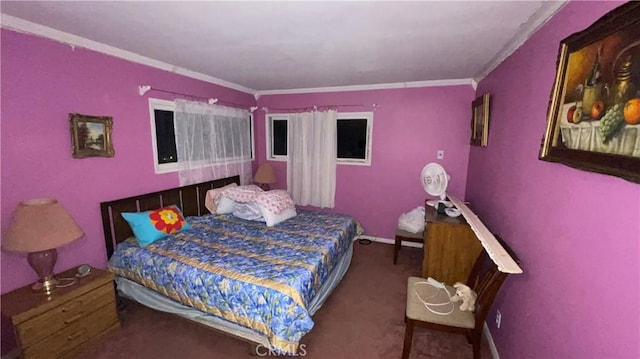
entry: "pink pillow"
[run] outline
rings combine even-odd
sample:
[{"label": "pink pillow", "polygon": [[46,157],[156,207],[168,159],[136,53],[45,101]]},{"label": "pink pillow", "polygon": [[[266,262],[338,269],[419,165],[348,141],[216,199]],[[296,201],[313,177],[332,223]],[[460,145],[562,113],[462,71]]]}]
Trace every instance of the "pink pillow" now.
[{"label": "pink pillow", "polygon": [[259,194],[263,192],[261,188],[255,185],[246,185],[232,188],[225,188],[221,195],[230,199],[236,202],[247,203],[253,201]]},{"label": "pink pillow", "polygon": [[219,193],[224,189],[237,186],[236,182],[230,184],[220,188],[211,189],[206,192],[205,201],[205,207],[213,214],[217,214],[217,208],[220,198]]}]

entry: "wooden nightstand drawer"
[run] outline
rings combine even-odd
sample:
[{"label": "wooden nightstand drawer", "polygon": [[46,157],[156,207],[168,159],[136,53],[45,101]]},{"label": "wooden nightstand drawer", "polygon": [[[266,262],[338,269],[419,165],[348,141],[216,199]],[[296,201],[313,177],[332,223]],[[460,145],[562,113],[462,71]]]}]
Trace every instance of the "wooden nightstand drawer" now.
[{"label": "wooden nightstand drawer", "polygon": [[73,327],[75,323],[80,321],[89,315],[93,312],[109,303],[113,303],[115,300],[114,288],[112,283],[108,283],[96,289],[69,301],[53,309],[24,322],[17,326],[17,332],[23,347],[28,347],[41,341],[51,335],[69,327]]},{"label": "wooden nightstand drawer", "polygon": [[65,357],[65,353],[74,352],[74,349],[93,338],[97,337],[113,328],[119,326],[116,310],[115,302],[111,302],[88,315],[76,321],[40,342],[34,343],[34,345],[25,347],[23,353],[25,358],[42,358],[47,359]]}]

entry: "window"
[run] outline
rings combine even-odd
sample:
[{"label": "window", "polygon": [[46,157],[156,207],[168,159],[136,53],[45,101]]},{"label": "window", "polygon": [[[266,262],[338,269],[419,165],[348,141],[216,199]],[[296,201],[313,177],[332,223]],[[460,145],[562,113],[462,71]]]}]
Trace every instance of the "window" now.
[{"label": "window", "polygon": [[[373,112],[365,112],[363,113],[339,113],[337,121],[337,164],[370,165],[371,159],[371,140]],[[283,161],[287,161],[287,128],[288,114],[268,114],[266,117],[267,153],[270,160]]]},{"label": "window", "polygon": [[267,151],[269,159],[274,160],[280,160],[287,161],[288,133],[288,127],[287,123],[288,117],[287,115],[267,115],[267,135],[270,140],[267,141]]},{"label": "window", "polygon": [[372,112],[366,113],[348,113],[338,114],[337,125],[337,157],[338,163],[345,164],[349,164],[370,165],[371,157],[370,158],[371,148],[371,132],[373,116]]},{"label": "window", "polygon": [[[162,100],[149,98],[149,109],[151,122],[152,142],[154,158],[154,165],[155,173],[166,173],[178,171],[178,165],[179,159],[177,155],[177,150],[175,134],[175,115],[174,117],[175,106],[173,101]],[[248,119],[249,123],[248,130],[250,133],[249,137],[251,142],[250,159],[254,160],[253,119],[252,115]],[[221,150],[226,154],[230,154],[237,153],[234,148],[222,148]],[[233,146],[233,144],[228,144],[228,146]]]},{"label": "window", "polygon": [[157,163],[161,164],[177,162],[177,153],[175,137],[174,118],[174,112],[160,109],[154,109],[156,139]]}]

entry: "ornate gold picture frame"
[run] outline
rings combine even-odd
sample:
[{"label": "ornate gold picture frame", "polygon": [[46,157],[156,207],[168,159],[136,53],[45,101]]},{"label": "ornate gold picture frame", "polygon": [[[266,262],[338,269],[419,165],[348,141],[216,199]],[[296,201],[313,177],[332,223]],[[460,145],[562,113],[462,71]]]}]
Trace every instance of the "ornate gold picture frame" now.
[{"label": "ornate gold picture frame", "polygon": [[69,117],[72,142],[72,153],[74,158],[99,157],[114,157],[114,152],[112,141],[112,129],[113,121],[112,117],[103,117],[89,116],[75,113],[71,113]]},{"label": "ornate gold picture frame", "polygon": [[475,99],[472,103],[471,139],[471,145],[487,147],[488,142],[489,119],[490,103],[490,97],[489,93],[486,93]]},{"label": "ornate gold picture frame", "polygon": [[586,29],[571,35],[560,43],[555,83],[552,89],[547,119],[547,126],[541,146],[539,157],[542,160],[561,163],[579,169],[617,176],[640,184],[640,2],[629,2],[611,11]]}]

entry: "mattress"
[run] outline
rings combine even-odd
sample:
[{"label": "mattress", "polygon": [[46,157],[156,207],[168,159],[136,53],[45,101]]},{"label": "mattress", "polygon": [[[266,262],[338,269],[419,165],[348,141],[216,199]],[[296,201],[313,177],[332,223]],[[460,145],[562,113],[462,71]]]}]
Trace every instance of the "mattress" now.
[{"label": "mattress", "polygon": [[284,353],[295,353],[300,340],[313,326],[309,307],[351,245],[352,241],[362,230],[353,217],[340,214],[300,210],[297,216],[273,227],[266,227],[264,223],[244,220],[228,215],[193,217],[187,219],[193,228],[161,239],[146,247],[139,247],[133,238],[121,243],[110,260],[110,269],[117,275],[140,284],[184,305],[249,329],[267,338],[271,347]]}]

